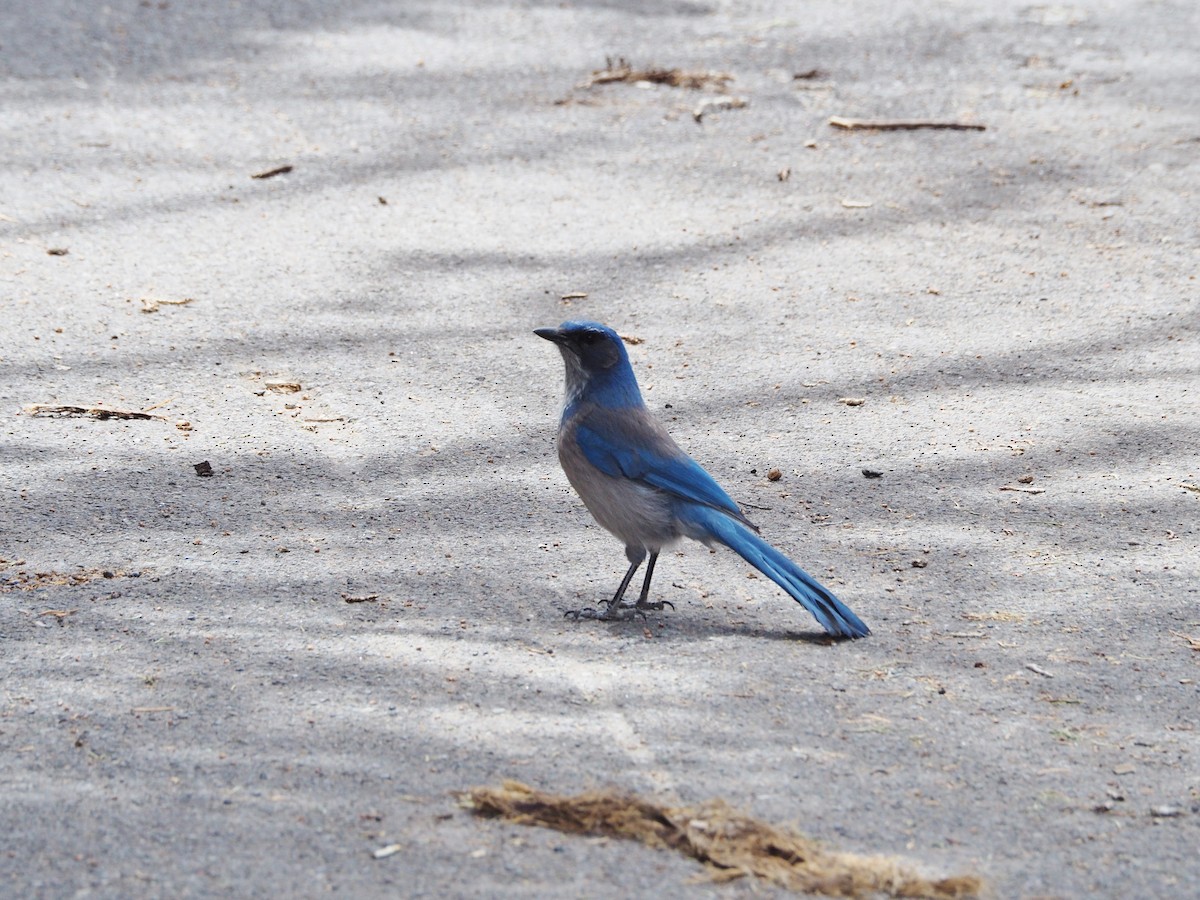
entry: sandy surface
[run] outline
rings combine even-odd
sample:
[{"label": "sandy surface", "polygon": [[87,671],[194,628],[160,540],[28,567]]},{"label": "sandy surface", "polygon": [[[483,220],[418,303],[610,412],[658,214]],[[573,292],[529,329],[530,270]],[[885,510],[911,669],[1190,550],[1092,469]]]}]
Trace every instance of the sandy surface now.
[{"label": "sandy surface", "polygon": [[[752,885],[694,886],[697,864],[667,852],[473,819],[451,792],[512,777],[556,792],[609,785],[688,805],[716,797],[847,850],[901,856],[929,874],[979,872],[1001,897],[1196,896],[1200,877],[1200,472],[1197,7],[1189,2],[876,4],[706,3],[55,2],[9,7],[0,38],[0,655],[0,878],[10,896],[745,896]],[[677,608],[634,625],[565,622],[560,611],[608,597],[626,564],[571,493],[552,453],[562,362],[530,329],[569,318],[597,318],[642,341],[629,349],[649,403],[778,545],[837,591],[875,632],[862,642],[828,644],[809,615],[732,555],[689,545],[659,561],[657,588]],[[580,87],[606,58],[733,75],[723,90],[746,107],[692,112],[719,90],[626,84]],[[828,126],[830,115],[981,122],[987,131],[845,132]],[[161,420],[31,416],[30,403],[155,409]]]}]

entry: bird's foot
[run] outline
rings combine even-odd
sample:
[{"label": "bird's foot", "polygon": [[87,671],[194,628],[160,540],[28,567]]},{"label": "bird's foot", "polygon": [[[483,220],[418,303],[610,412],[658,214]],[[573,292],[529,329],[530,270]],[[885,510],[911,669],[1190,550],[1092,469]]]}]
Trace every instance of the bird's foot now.
[{"label": "bird's foot", "polygon": [[565,611],[564,617],[577,620],[584,619],[602,621],[623,621],[632,619],[638,616],[645,618],[644,612],[635,605],[623,605],[616,607],[607,607],[600,610],[589,608]]}]

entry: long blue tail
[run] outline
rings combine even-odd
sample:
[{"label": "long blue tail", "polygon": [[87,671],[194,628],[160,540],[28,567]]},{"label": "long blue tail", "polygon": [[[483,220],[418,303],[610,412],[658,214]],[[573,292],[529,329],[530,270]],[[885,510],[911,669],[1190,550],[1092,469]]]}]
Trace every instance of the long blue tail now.
[{"label": "long blue tail", "polygon": [[754,567],[774,581],[812,614],[827,632],[835,636],[856,638],[868,635],[871,631],[857,616],[828,590],[789,559],[746,527],[718,510],[706,507],[691,506],[682,517],[690,524],[698,527],[713,538],[733,550]]}]

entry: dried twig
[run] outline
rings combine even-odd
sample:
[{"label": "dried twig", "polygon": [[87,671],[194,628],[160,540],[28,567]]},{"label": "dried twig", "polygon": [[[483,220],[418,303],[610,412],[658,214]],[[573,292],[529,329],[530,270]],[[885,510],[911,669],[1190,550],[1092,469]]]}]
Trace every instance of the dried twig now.
[{"label": "dried twig", "polygon": [[33,416],[39,416],[90,417],[104,420],[112,418],[117,419],[140,420],[165,420],[166,417],[142,410],[126,410],[100,406],[57,405],[53,404],[29,404],[22,409],[27,414]]},{"label": "dried twig", "polygon": [[1005,485],[998,488],[999,491],[1020,492],[1031,494],[1041,494],[1046,492],[1046,489],[1012,485]]},{"label": "dried twig", "polygon": [[253,174],[250,177],[254,179],[262,180],[289,173],[293,171],[293,165],[286,164],[268,170]]},{"label": "dried twig", "polygon": [[160,401],[147,407],[142,410],[144,412],[148,412],[165,407],[178,398],[176,397],[172,397]]},{"label": "dried twig", "polygon": [[606,60],[606,69],[594,71],[587,82],[580,87],[588,88],[598,85],[614,83],[631,83],[646,82],[692,89],[701,89],[707,87],[721,88],[729,81],[733,80],[733,75],[726,73],[688,71],[676,68],[669,69],[657,68],[636,69],[622,57],[615,60]]},{"label": "dried twig", "polygon": [[749,103],[744,97],[724,97],[707,98],[698,104],[692,113],[694,121],[700,123],[708,112],[713,111],[745,108]]},{"label": "dried twig", "polygon": [[924,129],[947,130],[967,130],[982,131],[986,130],[986,126],[979,124],[945,121],[923,120],[873,120],[849,118],[838,116],[834,116],[829,119],[829,125],[849,130],[915,130]]},{"label": "dried twig", "polygon": [[971,621],[1019,622],[1024,622],[1026,617],[1023,614],[1005,611],[993,611],[984,613],[964,613],[961,617],[966,620]]},{"label": "dried twig", "polygon": [[[49,587],[60,586],[75,586],[85,584],[95,580],[121,578],[126,577],[126,572],[94,568],[67,573],[53,571],[47,572],[30,572],[22,570],[4,576],[0,581],[0,593],[8,593],[16,591],[34,591]],[[49,611],[40,615],[57,615],[57,611]],[[11,565],[24,564],[20,561]]]},{"label": "dried twig", "polygon": [[154,298],[144,297],[140,299],[143,313],[154,313],[158,311],[161,306],[180,306],[187,305],[194,302],[194,298],[170,299]]},{"label": "dried twig", "polygon": [[1200,652],[1200,637],[1192,636],[1182,632],[1172,630],[1170,633],[1171,635],[1182,639],[1187,642],[1191,650]]}]

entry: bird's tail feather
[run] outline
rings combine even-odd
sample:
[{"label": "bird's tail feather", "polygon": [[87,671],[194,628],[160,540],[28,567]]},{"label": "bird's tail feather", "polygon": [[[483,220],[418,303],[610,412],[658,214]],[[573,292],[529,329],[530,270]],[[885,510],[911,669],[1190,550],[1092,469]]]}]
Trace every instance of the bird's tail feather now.
[{"label": "bird's tail feather", "polygon": [[810,612],[828,633],[837,636],[856,638],[868,635],[871,631],[856,615],[827,589],[788,558],[744,526],[719,511],[709,508],[695,508],[688,511],[686,518],[716,540],[733,550],[754,567],[770,578]]}]

